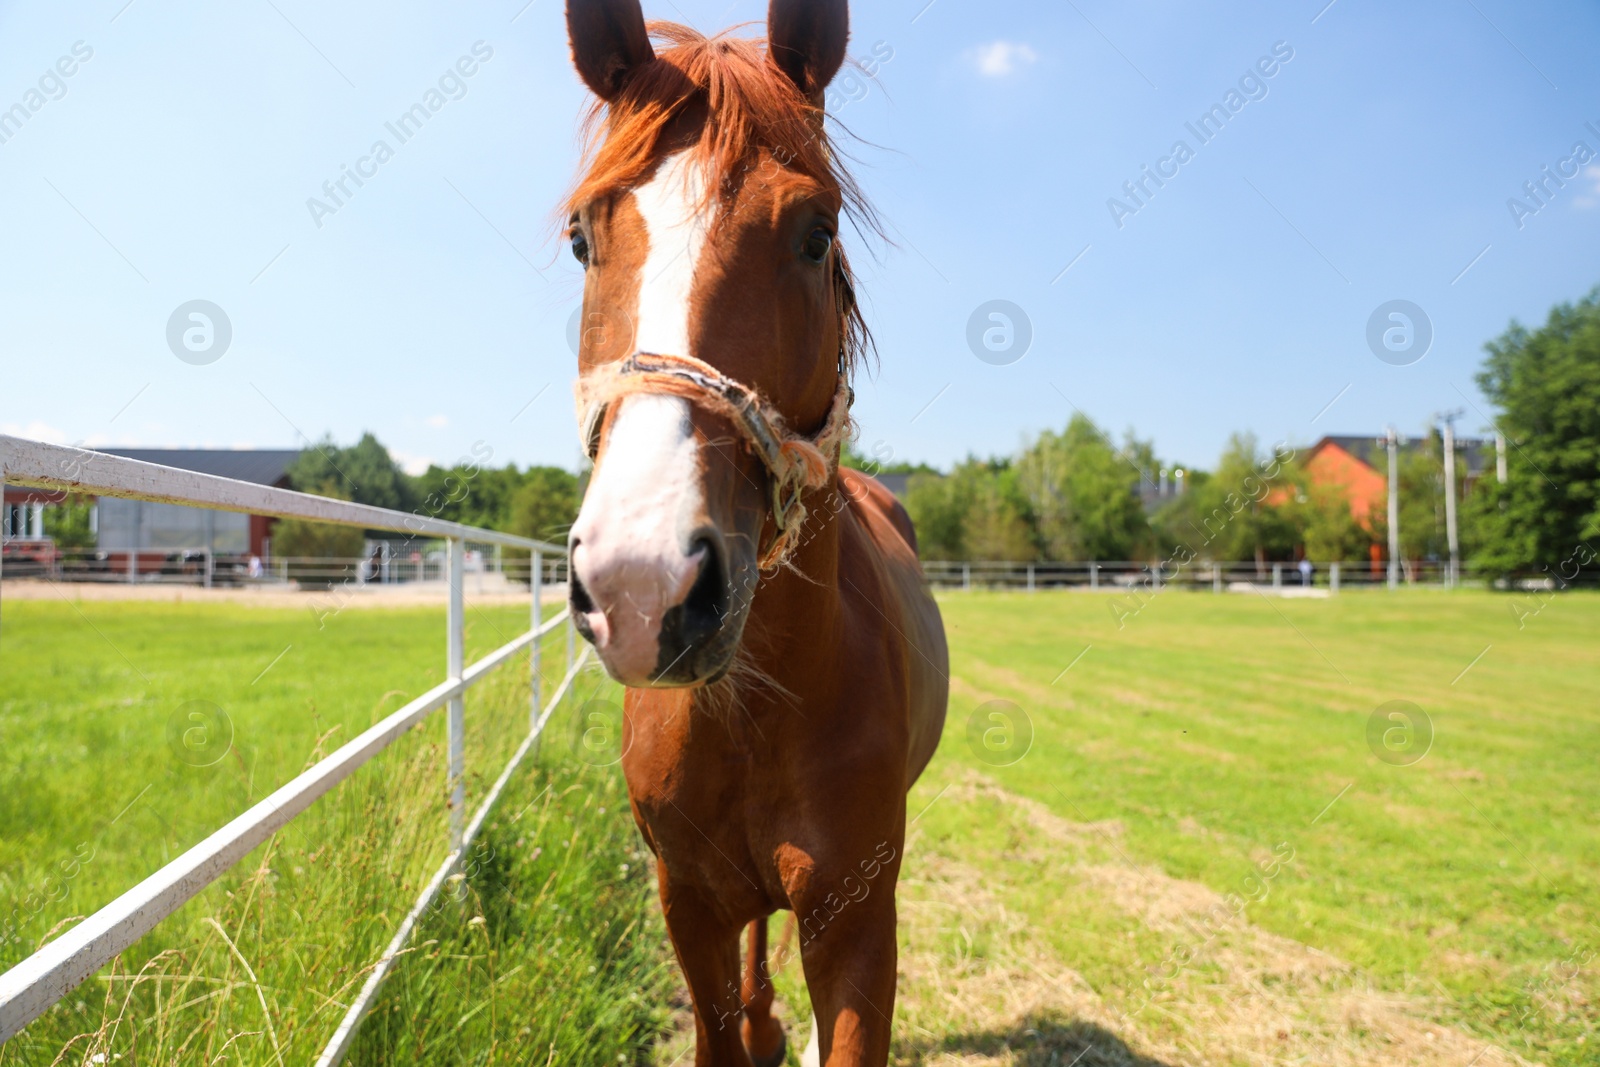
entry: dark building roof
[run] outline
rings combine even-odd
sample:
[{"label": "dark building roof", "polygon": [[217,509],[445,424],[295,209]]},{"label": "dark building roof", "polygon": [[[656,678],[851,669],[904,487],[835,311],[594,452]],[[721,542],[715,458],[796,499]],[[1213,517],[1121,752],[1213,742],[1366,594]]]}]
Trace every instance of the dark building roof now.
[{"label": "dark building roof", "polygon": [[261,485],[288,487],[288,467],[301,455],[300,450],[219,450],[197,449],[100,449],[107,454]]},{"label": "dark building roof", "polygon": [[[1313,448],[1330,442],[1380,473],[1387,472],[1386,448],[1381,434],[1366,435],[1328,435],[1319,440]],[[1459,458],[1463,463],[1467,476],[1475,476],[1494,466],[1495,445],[1493,440],[1458,436],[1455,441]],[[1398,448],[1402,455],[1427,449],[1436,452],[1442,448],[1435,433],[1421,436],[1404,434],[1404,443]]]},{"label": "dark building roof", "polygon": [[902,473],[880,473],[873,476],[893,495],[903,502],[906,498],[906,493],[910,475]]}]

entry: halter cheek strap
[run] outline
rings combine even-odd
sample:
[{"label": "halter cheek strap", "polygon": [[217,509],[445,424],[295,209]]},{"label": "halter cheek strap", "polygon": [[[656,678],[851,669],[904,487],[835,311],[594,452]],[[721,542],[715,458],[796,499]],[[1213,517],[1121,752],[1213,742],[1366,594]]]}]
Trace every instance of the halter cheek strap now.
[{"label": "halter cheek strap", "polygon": [[771,545],[761,554],[759,565],[763,571],[784,563],[796,548],[807,511],[801,496],[807,491],[824,487],[837,469],[840,450],[851,425],[849,414],[854,398],[841,357],[839,384],[823,426],[813,438],[788,431],[779,412],[752,388],[726,376],[712,366],[693,357],[639,351],[622,360],[597,367],[577,381],[575,391],[582,438],[589,459],[597,459],[605,413],[612,403],[628,395],[646,393],[678,396],[728,419],[767,469],[770,481],[772,515],[778,532]]}]

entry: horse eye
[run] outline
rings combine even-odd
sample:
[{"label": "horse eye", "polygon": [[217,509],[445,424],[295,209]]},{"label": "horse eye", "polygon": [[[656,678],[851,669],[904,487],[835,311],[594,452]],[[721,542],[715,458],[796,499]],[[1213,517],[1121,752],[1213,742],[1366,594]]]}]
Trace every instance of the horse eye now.
[{"label": "horse eye", "polygon": [[806,258],[815,263],[822,263],[826,258],[833,244],[833,235],[823,228],[818,227],[809,234],[801,250]]},{"label": "horse eye", "polygon": [[574,229],[571,233],[571,247],[574,257],[587,269],[590,259],[590,252],[588,240],[582,231]]}]

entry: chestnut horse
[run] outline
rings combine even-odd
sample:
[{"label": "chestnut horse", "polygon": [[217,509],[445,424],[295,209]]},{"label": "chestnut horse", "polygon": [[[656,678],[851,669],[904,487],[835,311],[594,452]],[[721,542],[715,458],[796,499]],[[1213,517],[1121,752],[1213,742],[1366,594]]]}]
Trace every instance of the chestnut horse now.
[{"label": "chestnut horse", "polygon": [[[847,0],[770,0],[767,40],[702,35],[669,23],[646,24],[637,0],[567,0],[568,27],[576,70],[596,95],[584,170],[569,201],[571,249],[586,269],[578,393],[584,438],[596,467],[571,537],[571,614],[612,677],[626,686],[623,765],[635,820],[656,857],[663,916],[694,1003],[698,1065],[772,1065],[785,1057],[766,958],[768,917],[779,909],[794,911],[814,1022],[806,1063],[885,1065],[896,989],[896,887],[906,826],[906,793],[937,747],[947,706],[947,648],[938,609],[924,587],[909,516],[877,481],[837,465],[853,393],[848,382],[866,338],[838,235],[841,215],[862,205],[823,128],[823,91],[846,58]],[[747,927],[750,944],[742,971],[738,935]]]}]

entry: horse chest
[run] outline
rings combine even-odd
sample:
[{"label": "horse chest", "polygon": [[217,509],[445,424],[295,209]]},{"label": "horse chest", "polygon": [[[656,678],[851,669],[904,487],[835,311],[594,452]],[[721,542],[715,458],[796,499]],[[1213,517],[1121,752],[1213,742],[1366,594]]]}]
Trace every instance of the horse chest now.
[{"label": "horse chest", "polygon": [[728,891],[741,898],[754,891],[765,900],[775,887],[772,847],[786,833],[781,801],[762,753],[746,742],[741,731],[699,712],[646,720],[645,715],[636,715],[633,742],[622,761],[636,818],[671,880],[692,882],[709,890]]}]

